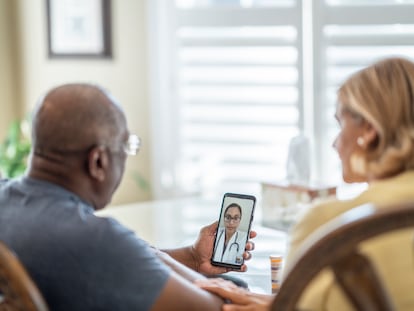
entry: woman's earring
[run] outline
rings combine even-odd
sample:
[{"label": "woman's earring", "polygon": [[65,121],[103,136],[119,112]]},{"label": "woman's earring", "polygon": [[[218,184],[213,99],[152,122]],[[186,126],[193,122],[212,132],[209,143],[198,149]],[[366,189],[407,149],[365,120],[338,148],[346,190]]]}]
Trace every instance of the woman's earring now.
[{"label": "woman's earring", "polygon": [[360,137],[357,138],[357,143],[360,147],[364,147],[365,145],[365,140],[364,138],[360,136]]}]

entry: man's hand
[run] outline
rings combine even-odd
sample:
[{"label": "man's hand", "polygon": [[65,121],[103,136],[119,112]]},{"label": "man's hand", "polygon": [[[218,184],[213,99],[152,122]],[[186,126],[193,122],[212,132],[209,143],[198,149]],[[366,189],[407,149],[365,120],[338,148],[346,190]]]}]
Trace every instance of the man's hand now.
[{"label": "man's hand", "polygon": [[[213,248],[215,237],[216,230],[219,222],[214,222],[213,224],[206,226],[201,229],[198,237],[196,241],[192,247],[193,256],[197,262],[196,265],[198,268],[198,272],[206,274],[219,274],[227,272],[232,270],[231,268],[219,267],[211,265],[210,261],[212,256]],[[243,256],[245,260],[249,260],[252,256],[250,251],[254,250],[254,243],[249,240],[246,245],[245,251]],[[254,231],[250,231],[249,239],[254,239],[258,234]],[[240,269],[243,272],[247,271],[247,267],[244,263]]]}]

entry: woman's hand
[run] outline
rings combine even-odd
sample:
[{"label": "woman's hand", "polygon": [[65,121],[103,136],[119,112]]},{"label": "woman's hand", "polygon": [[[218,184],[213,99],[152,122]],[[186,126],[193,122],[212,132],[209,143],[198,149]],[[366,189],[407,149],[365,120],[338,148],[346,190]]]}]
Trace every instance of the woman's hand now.
[{"label": "woman's hand", "polygon": [[270,295],[264,295],[253,293],[243,288],[237,286],[233,283],[219,278],[211,279],[196,280],[194,284],[208,291],[216,294],[230,302],[229,304],[224,304],[222,310],[225,311],[264,311],[269,309],[274,297]]},{"label": "woman's hand", "polygon": [[[215,237],[216,230],[219,222],[215,222],[209,225],[202,228],[196,241],[192,247],[193,256],[197,262],[198,272],[206,274],[219,274],[227,272],[233,270],[230,268],[228,268],[213,266],[210,261],[212,256],[213,248]],[[254,243],[249,240],[246,245],[245,251],[243,255],[245,260],[249,260],[252,256],[250,251],[254,250]],[[258,235],[255,231],[251,231],[249,238],[252,239]],[[247,267],[244,263],[241,268],[242,273],[243,272],[247,271]]]}]

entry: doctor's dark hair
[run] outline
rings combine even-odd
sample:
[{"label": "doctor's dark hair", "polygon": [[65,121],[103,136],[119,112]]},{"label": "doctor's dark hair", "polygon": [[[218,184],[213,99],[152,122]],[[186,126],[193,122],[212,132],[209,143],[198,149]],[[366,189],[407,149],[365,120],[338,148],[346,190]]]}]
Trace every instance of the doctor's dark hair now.
[{"label": "doctor's dark hair", "polygon": [[231,203],[231,204],[227,206],[225,210],[224,215],[227,213],[228,209],[235,207],[239,209],[240,215],[240,219],[242,216],[242,210],[240,205],[236,203]]}]

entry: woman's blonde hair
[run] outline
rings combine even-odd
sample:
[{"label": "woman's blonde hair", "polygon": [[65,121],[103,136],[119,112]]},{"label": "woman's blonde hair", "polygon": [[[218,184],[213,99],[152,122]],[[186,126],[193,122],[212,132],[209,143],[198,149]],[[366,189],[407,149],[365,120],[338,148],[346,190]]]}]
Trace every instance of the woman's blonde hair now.
[{"label": "woman's blonde hair", "polygon": [[363,163],[364,172],[357,172],[373,178],[383,178],[414,168],[414,63],[406,59],[400,58],[390,58],[378,62],[352,75],[340,88],[338,92],[338,99],[343,110],[348,111],[357,119],[362,119],[367,121],[374,127],[378,134],[376,139],[368,145],[365,154],[358,160]]}]

